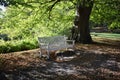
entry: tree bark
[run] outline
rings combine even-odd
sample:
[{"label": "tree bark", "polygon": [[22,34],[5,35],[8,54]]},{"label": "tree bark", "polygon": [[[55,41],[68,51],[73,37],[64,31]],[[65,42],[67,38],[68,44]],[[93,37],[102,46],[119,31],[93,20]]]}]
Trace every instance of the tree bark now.
[{"label": "tree bark", "polygon": [[79,40],[80,43],[92,43],[92,39],[90,35],[89,22],[89,20],[92,9],[91,5],[90,7],[83,7],[79,6],[77,12],[78,10],[78,17],[79,15],[78,20],[78,29],[80,36],[77,37],[80,37]]},{"label": "tree bark", "polygon": [[78,27],[77,31],[73,31],[76,33],[73,33],[77,35],[77,38],[72,38],[76,40],[76,42],[84,43],[82,44],[87,44],[92,43],[92,39],[90,33],[89,24],[89,20],[93,5],[87,6],[83,6],[79,5],[77,8],[77,19],[74,19],[77,21],[74,21],[74,25]]}]

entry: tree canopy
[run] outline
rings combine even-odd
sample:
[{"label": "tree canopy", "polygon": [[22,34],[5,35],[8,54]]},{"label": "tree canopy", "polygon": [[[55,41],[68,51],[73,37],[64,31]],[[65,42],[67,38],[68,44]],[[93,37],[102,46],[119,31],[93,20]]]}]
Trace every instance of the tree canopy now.
[{"label": "tree canopy", "polygon": [[38,8],[39,6],[39,10],[44,9],[42,8],[47,9],[43,12],[46,13],[49,11],[51,13],[52,8],[54,8],[54,6],[58,6],[60,2],[61,4],[69,2],[72,5],[64,5],[68,7],[67,11],[68,9],[68,11],[72,9],[73,10],[75,11],[76,5],[79,3],[81,3],[81,6],[82,4],[81,2],[83,1],[88,2],[86,5],[90,4],[90,1],[94,1],[94,5],[91,17],[91,21],[92,20],[97,23],[107,23],[110,28],[113,27],[117,26],[118,29],[120,25],[119,23],[120,15],[119,16],[120,12],[120,1],[118,0],[46,0],[48,1],[44,0],[1,0],[0,3],[1,5],[8,6],[8,5],[11,6],[11,5],[13,6],[20,7],[20,5],[23,7],[28,7],[32,9]]},{"label": "tree canopy", "polygon": [[[72,27],[76,11],[76,9],[78,5],[87,7],[92,5],[93,4],[94,4],[92,10],[90,18],[90,21],[94,22],[94,24],[105,24],[111,29],[119,29],[120,27],[119,18],[120,20],[120,10],[119,6],[120,2],[119,0],[1,0],[0,4],[6,6],[7,8],[7,10],[5,14],[3,14],[4,18],[0,19],[1,21],[0,23],[2,28],[6,28],[4,27],[11,28],[19,28],[23,30],[17,31],[14,33],[18,32],[20,34],[15,36],[25,35],[23,36],[28,36],[27,33],[31,34],[35,33],[39,34],[39,32],[46,32],[47,35],[53,33],[58,34],[64,34],[68,33],[68,29],[71,27]],[[32,27],[37,27],[41,28],[39,30],[35,30],[37,29]],[[96,25],[92,25],[93,27]],[[6,32],[8,31],[7,29]],[[51,33],[49,33],[50,31]],[[22,31],[24,32],[21,32]],[[24,33],[26,34],[23,34]]]}]

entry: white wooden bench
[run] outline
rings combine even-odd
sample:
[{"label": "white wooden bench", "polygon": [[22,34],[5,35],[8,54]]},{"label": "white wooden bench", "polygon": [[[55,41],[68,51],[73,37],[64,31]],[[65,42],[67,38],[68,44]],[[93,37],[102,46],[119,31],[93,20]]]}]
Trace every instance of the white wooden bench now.
[{"label": "white wooden bench", "polygon": [[40,49],[40,58],[42,56],[43,52],[43,50],[46,50],[47,52],[47,57],[49,60],[50,55],[50,51],[57,50],[66,49],[70,48],[74,48],[74,45],[75,41],[73,40],[67,40],[67,37],[63,36],[54,36],[50,37],[38,37],[38,41]]}]

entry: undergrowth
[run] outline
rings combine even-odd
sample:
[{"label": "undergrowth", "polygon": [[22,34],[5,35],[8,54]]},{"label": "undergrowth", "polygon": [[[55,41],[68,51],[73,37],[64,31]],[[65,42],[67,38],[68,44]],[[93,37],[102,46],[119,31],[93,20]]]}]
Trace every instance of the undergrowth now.
[{"label": "undergrowth", "polygon": [[14,41],[10,41],[4,42],[6,41],[1,41],[0,48],[0,53],[6,53],[13,52],[26,50],[38,48],[38,44],[37,40],[33,39],[27,39],[25,40]]}]

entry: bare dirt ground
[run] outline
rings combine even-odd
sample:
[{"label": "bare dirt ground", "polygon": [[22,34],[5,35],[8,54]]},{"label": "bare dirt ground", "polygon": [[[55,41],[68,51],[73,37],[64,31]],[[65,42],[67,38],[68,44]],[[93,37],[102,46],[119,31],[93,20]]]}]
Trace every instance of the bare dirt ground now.
[{"label": "bare dirt ground", "polygon": [[99,39],[100,40],[96,40],[100,43],[88,44],[84,44],[86,45],[76,43],[75,48],[80,50],[80,55],[73,59],[69,61],[57,62],[54,58],[51,60],[46,60],[39,58],[39,49],[30,50],[26,51],[16,52],[5,54],[0,54],[0,80],[120,80],[120,41],[109,40]]}]

